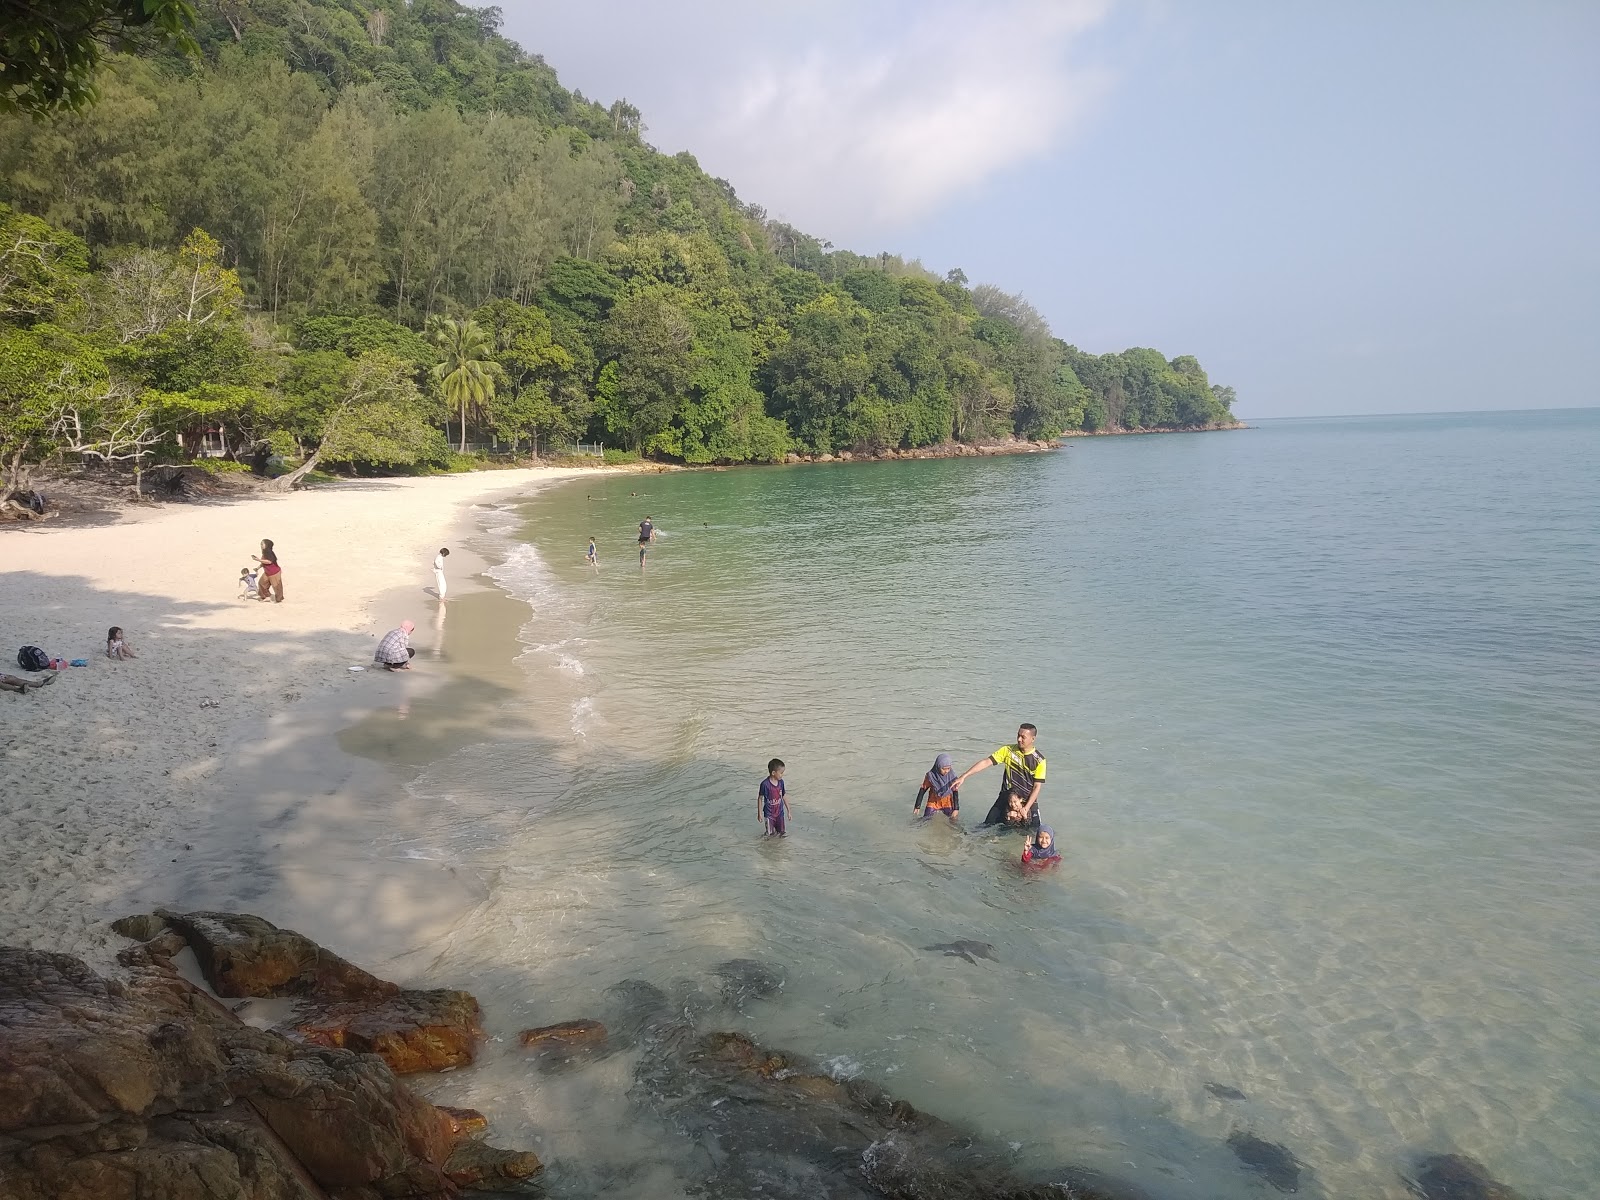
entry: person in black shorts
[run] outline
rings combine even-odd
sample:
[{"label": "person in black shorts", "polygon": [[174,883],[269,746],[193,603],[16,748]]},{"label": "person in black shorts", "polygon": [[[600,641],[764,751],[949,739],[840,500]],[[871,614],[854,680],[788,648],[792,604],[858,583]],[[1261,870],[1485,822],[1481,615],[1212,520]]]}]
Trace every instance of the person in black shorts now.
[{"label": "person in black shorts", "polygon": [[654,540],[655,533],[651,517],[647,515],[645,519],[640,523],[638,539],[640,565],[643,566],[650,543]]},{"label": "person in black shorts", "polygon": [[1000,748],[968,769],[956,782],[957,789],[969,777],[995,764],[1004,767],[1004,778],[999,795],[979,828],[1002,825],[1013,828],[1040,828],[1040,816],[1038,802],[1047,771],[1044,757],[1036,748],[1037,727],[1029,722],[1019,726],[1016,743]]}]

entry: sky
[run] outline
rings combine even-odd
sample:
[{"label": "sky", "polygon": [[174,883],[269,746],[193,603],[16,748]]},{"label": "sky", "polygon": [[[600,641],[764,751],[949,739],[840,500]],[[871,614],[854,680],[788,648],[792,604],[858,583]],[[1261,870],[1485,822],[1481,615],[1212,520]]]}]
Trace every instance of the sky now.
[{"label": "sky", "polygon": [[647,141],[669,154],[687,150],[742,197],[811,235],[865,254],[885,250],[1026,296],[1064,340],[1095,353],[1140,346],[1199,357],[1213,381],[1235,386],[1243,417],[1600,406],[1600,4],[1589,0],[1389,0],[1216,0],[1203,4],[1164,0],[585,0],[501,0],[505,34],[550,62],[566,86],[606,103],[624,97],[643,110]]}]

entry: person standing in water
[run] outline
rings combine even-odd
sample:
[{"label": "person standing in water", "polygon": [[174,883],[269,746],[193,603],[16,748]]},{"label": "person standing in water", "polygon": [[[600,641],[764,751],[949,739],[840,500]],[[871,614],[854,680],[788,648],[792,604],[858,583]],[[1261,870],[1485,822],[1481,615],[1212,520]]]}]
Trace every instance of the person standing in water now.
[{"label": "person standing in water", "polygon": [[588,565],[598,570],[597,551],[597,546],[595,538],[591,535],[586,552],[586,561]]},{"label": "person standing in water", "polygon": [[1000,825],[1016,828],[1038,829],[1040,825],[1038,802],[1046,774],[1045,758],[1036,748],[1037,727],[1030,722],[1019,726],[1016,743],[999,748],[989,756],[974,764],[956,780],[955,787],[959,788],[967,778],[996,764],[1004,767],[1004,778],[999,795],[979,828]]},{"label": "person standing in water", "polygon": [[639,526],[638,542],[639,548],[639,561],[642,568],[644,564],[648,549],[655,536],[655,531],[651,517],[647,515]]},{"label": "person standing in water", "polygon": [[[953,825],[959,821],[959,794],[951,756],[947,753],[941,753],[936,756],[934,764],[926,774],[914,800],[914,811],[922,809],[922,820],[928,820],[937,812],[942,812]],[[927,804],[924,809],[924,796]]]},{"label": "person standing in water", "polygon": [[442,601],[446,599],[447,584],[444,572],[445,560],[450,555],[450,549],[441,547],[433,561],[433,568],[436,584],[436,591],[438,598]]},{"label": "person standing in water", "polygon": [[763,780],[758,789],[758,812],[764,824],[764,836],[786,837],[786,823],[789,813],[786,796],[786,785],[783,779],[785,765],[782,760],[775,758],[768,762],[768,777]]}]

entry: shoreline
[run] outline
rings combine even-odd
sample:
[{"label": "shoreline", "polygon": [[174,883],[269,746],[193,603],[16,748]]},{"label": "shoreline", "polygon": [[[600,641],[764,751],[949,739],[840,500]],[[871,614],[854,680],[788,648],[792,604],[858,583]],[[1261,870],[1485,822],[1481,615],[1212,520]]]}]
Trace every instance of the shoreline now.
[{"label": "shoreline", "polygon": [[[10,744],[0,756],[0,793],[12,832],[0,850],[0,943],[68,952],[109,970],[120,943],[108,923],[148,902],[181,904],[230,895],[242,904],[282,888],[302,894],[312,935],[336,925],[335,942],[350,940],[349,903],[386,896],[382,935],[349,949],[378,962],[437,922],[394,901],[415,884],[418,864],[348,880],[363,896],[340,898],[328,880],[349,875],[336,840],[296,844],[293,814],[313,806],[357,835],[374,817],[370,798],[400,788],[402,775],[447,752],[448,728],[418,742],[408,725],[399,736],[375,714],[422,712],[443,696],[478,693],[437,649],[431,561],[438,545],[451,545],[449,602],[463,631],[500,604],[499,627],[527,608],[480,576],[489,564],[471,549],[482,507],[595,469],[533,468],[421,479],[361,481],[248,502],[132,510],[111,524],[28,527],[0,541],[7,573],[6,601],[0,608],[0,649],[36,643],[58,657],[88,659],[39,692],[4,696]],[[237,596],[237,573],[264,534],[273,536],[284,564],[285,604],[259,603]],[[439,661],[445,670],[392,675],[366,670],[377,635],[407,615],[415,620],[418,662]],[[141,656],[130,663],[105,660],[102,631],[115,621]],[[479,666],[480,654],[466,653],[460,667]],[[458,738],[476,730],[458,721]]]}]

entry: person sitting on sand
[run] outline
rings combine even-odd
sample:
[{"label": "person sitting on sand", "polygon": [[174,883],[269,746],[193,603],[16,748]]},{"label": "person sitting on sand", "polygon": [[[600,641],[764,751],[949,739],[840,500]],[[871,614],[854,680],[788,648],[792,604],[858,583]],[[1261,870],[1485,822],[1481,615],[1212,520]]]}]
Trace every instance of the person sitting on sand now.
[{"label": "person sitting on sand", "polygon": [[0,690],[6,690],[24,694],[30,690],[36,690],[45,686],[55,680],[56,676],[53,672],[48,674],[41,680],[31,680],[23,677],[6,674],[0,674]]},{"label": "person sitting on sand", "polygon": [[[914,801],[914,810],[923,809],[923,820],[931,819],[936,812],[942,812],[953,824],[959,820],[959,794],[951,756],[947,753],[939,753],[932,767],[926,774]],[[924,808],[924,795],[927,803]]]},{"label": "person sitting on sand", "polygon": [[1029,834],[1022,853],[1021,862],[1023,866],[1038,869],[1058,866],[1061,861],[1061,855],[1055,844],[1052,827],[1041,824],[1038,829]]},{"label": "person sitting on sand", "polygon": [[397,628],[386,633],[380,641],[374,655],[374,662],[389,670],[409,670],[409,661],[415,654],[415,649],[409,646],[409,636],[415,629],[414,623],[407,619]]},{"label": "person sitting on sand", "polygon": [[107,638],[106,651],[107,657],[113,659],[131,659],[137,657],[131,646],[126,641],[121,627],[110,627]]}]

